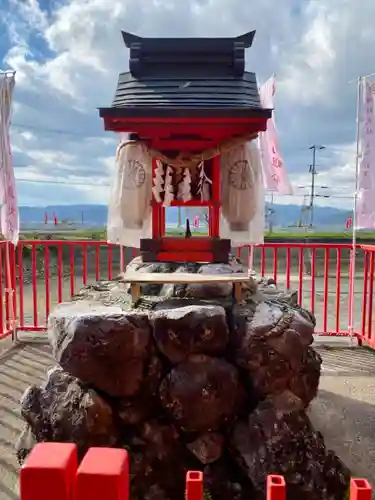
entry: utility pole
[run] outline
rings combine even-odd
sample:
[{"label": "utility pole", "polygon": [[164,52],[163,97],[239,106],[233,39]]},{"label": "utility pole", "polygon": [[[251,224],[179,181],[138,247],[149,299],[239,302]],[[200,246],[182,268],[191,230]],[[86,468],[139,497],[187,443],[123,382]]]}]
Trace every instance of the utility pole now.
[{"label": "utility pole", "polygon": [[181,208],[182,207],[178,206],[178,228],[180,228],[182,223],[181,220]]},{"label": "utility pole", "polygon": [[273,230],[274,220],[275,211],[273,207],[274,205],[274,194],[275,193],[271,192],[271,201],[270,206],[269,204],[265,213],[265,219],[266,223],[268,226],[268,230],[269,234],[272,234]]},{"label": "utility pole", "polygon": [[300,216],[298,221],[297,223],[297,227],[301,228],[304,227],[306,232],[306,230],[309,224],[307,218],[308,220],[310,210],[309,199],[309,195],[303,195],[303,199],[300,212]]},{"label": "utility pole", "polygon": [[313,154],[313,158],[312,165],[309,166],[309,173],[311,173],[311,181],[310,204],[310,228],[314,227],[313,226],[313,210],[314,206],[315,190],[315,176],[317,175],[316,166],[316,151],[325,149],[325,147],[320,145],[313,145],[308,149],[312,150]]}]

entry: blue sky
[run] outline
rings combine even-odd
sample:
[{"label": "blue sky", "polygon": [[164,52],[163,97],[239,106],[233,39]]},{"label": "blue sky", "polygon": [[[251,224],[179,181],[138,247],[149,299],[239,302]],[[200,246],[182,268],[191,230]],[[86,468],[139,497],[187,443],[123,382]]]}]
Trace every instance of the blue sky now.
[{"label": "blue sky", "polygon": [[[286,165],[293,184],[297,186],[309,184],[308,166],[311,161],[310,144],[323,144],[327,148],[318,155],[319,168],[318,185],[328,185],[331,196],[329,204],[348,207],[348,200],[339,197],[352,194],[354,182],[355,84],[347,83],[359,75],[375,72],[373,53],[375,38],[372,21],[375,17],[375,1],[361,0],[361,10],[354,0],[224,0],[110,0],[0,0],[0,68],[16,70],[12,139],[16,175],[19,201],[23,205],[42,205],[54,203],[106,203],[109,195],[108,186],[117,140],[115,136],[104,132],[96,108],[110,104],[115,89],[118,73],[127,69],[127,53],[122,42],[120,30],[124,29],[145,36],[236,36],[252,29],[257,29],[254,45],[248,52],[247,68],[257,73],[260,83],[275,72],[277,76],[276,119]],[[300,202],[304,191],[295,189],[299,196],[282,198],[278,202]],[[43,184],[30,181],[49,181]]]}]

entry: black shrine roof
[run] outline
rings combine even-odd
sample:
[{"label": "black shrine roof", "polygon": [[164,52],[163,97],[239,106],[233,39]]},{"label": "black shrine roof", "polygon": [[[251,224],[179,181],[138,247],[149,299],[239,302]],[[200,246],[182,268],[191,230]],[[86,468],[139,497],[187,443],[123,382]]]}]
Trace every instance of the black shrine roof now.
[{"label": "black shrine roof", "polygon": [[262,109],[260,101],[255,73],[245,72],[245,50],[251,46],[256,32],[252,31],[241,36],[233,38],[142,38],[123,31],[122,34],[126,47],[130,49],[129,72],[120,73],[117,88],[111,108],[100,108],[100,116],[118,118],[166,116],[173,117],[193,116],[198,117],[248,117],[255,116],[266,118],[271,117],[271,110]]},{"label": "black shrine roof", "polygon": [[122,36],[126,47],[130,49],[129,68],[131,75],[135,78],[158,78],[179,77],[183,78],[206,75],[218,78],[227,76],[231,77],[235,76],[239,77],[243,76],[245,68],[245,49],[251,47],[255,34],[255,30],[235,38],[142,38],[123,31]]}]

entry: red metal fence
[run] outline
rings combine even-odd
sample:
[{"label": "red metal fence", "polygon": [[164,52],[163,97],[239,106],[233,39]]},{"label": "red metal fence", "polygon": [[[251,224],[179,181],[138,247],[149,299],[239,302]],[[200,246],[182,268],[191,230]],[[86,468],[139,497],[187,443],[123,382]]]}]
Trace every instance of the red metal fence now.
[{"label": "red metal fence", "polygon": [[[45,330],[49,311],[58,303],[68,300],[84,285],[100,280],[109,280],[125,269],[126,265],[135,255],[133,250],[101,242],[87,240],[77,241],[30,240],[20,242],[17,248],[0,241],[0,293],[3,299],[0,309],[0,339],[10,335],[15,328],[24,332],[41,332]],[[313,311],[317,318],[317,333],[334,336],[347,335],[348,329],[350,244],[284,243],[268,243],[254,249],[254,267],[261,275],[273,278],[281,288],[293,289],[297,291],[300,304]],[[356,254],[356,274],[354,288],[354,331],[360,340],[375,348],[375,336],[373,325],[375,318],[373,314],[375,247],[358,245]],[[249,247],[242,247],[237,255],[247,264]]]},{"label": "red metal fence", "polygon": [[[129,456],[125,449],[101,448],[91,448],[78,466],[76,445],[70,443],[39,443],[34,447],[20,473],[20,500],[78,500],[130,500]],[[204,482],[203,473],[199,471],[188,471],[186,475],[185,500],[204,500]],[[266,500],[287,500],[287,485],[283,477],[278,475],[272,475],[267,477],[266,490]],[[348,500],[371,500],[373,490],[367,480],[352,478]]]}]

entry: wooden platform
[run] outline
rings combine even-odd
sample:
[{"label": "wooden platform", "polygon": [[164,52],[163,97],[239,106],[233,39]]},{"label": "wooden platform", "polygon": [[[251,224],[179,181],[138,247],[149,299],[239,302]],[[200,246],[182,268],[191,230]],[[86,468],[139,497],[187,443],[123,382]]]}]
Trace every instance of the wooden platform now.
[{"label": "wooden platform", "polygon": [[226,274],[206,274],[184,273],[129,273],[127,272],[123,274],[122,280],[131,284],[131,293],[133,301],[138,299],[140,297],[141,285],[146,283],[163,284],[195,284],[218,283],[233,283],[234,291],[234,296],[237,302],[241,301],[242,291],[242,283],[247,282],[249,279],[248,275],[240,273]]}]

